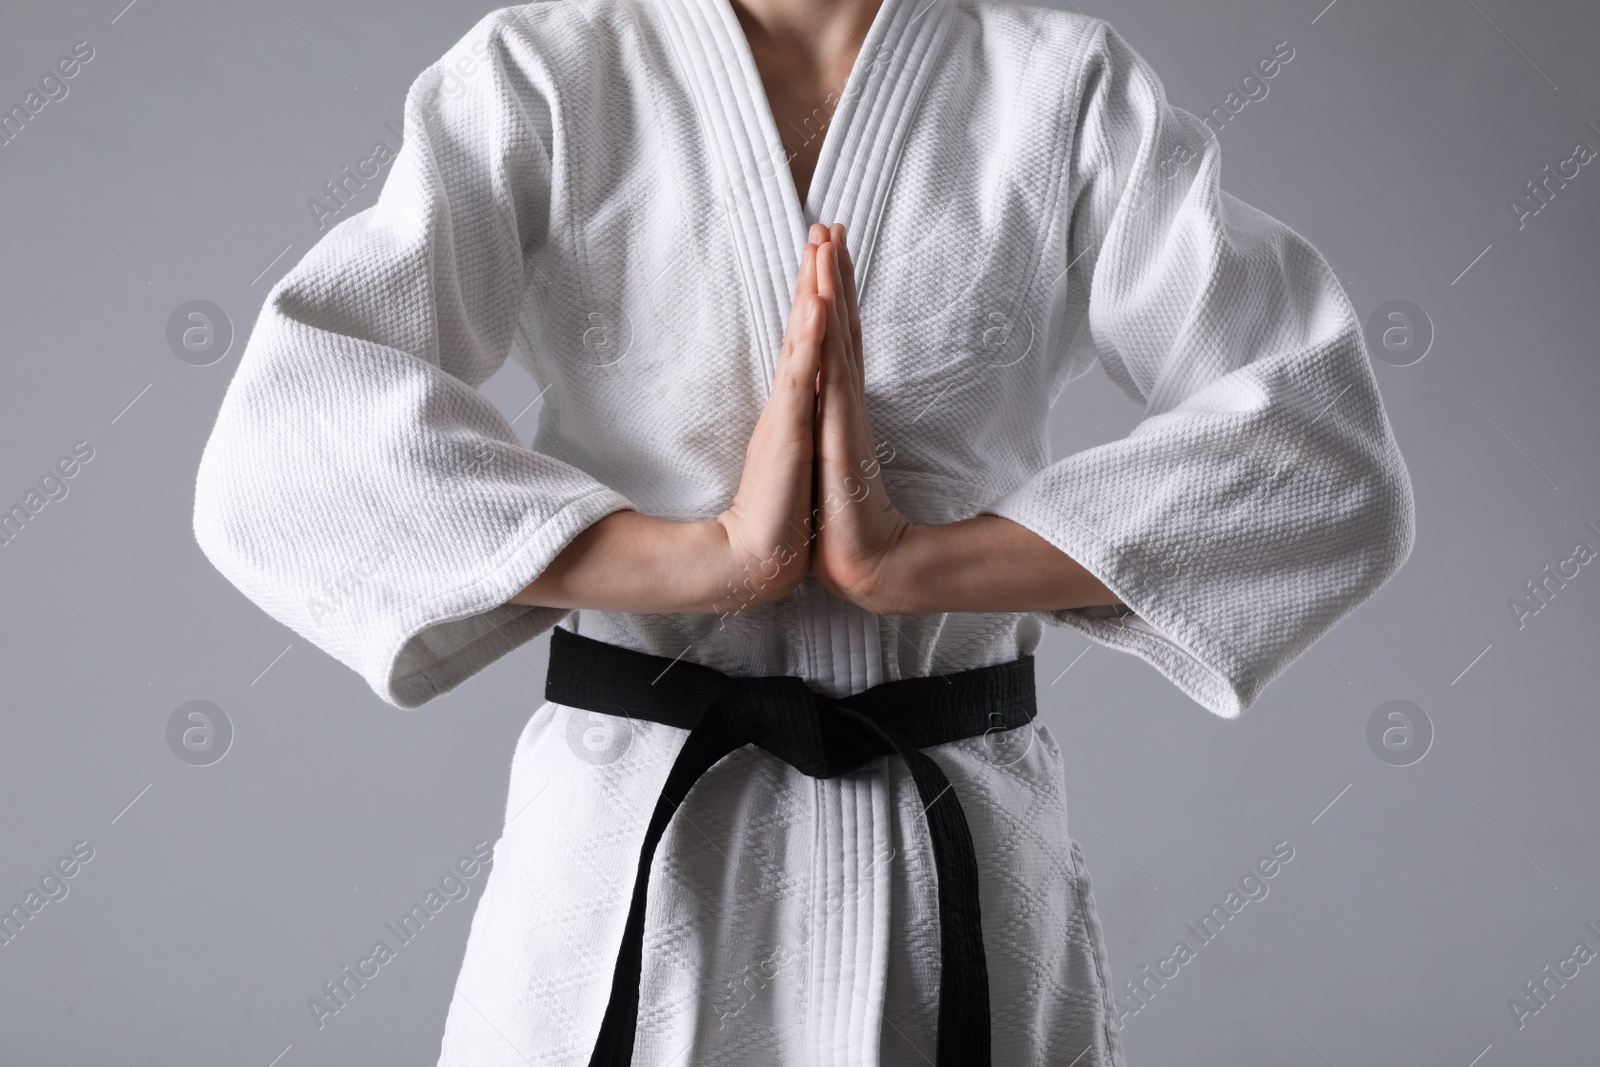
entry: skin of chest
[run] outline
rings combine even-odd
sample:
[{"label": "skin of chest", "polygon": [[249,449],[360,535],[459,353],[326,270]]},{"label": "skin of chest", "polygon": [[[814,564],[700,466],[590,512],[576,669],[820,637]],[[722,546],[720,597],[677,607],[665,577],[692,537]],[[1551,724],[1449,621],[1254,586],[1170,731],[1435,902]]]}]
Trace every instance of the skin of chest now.
[{"label": "skin of chest", "polygon": [[767,40],[758,31],[750,36],[751,53],[760,73],[767,104],[784,147],[798,197],[804,203],[808,194],[826,133],[859,51],[859,40],[815,61],[808,60],[800,50]]}]

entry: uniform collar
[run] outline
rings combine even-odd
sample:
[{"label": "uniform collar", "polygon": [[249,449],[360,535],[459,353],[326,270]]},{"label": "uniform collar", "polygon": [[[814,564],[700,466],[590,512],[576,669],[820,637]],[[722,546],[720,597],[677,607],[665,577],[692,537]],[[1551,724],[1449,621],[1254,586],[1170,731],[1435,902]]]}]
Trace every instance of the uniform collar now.
[{"label": "uniform collar", "polygon": [[858,285],[865,298],[878,225],[914,112],[956,17],[956,0],[882,0],[827,126],[806,201],[801,203],[753,55],[729,0],[660,0],[669,37],[695,97],[718,185],[720,207],[729,215],[736,241],[743,243],[763,330],[771,347],[769,371],[775,361],[808,226],[817,221],[845,223],[857,269]]}]

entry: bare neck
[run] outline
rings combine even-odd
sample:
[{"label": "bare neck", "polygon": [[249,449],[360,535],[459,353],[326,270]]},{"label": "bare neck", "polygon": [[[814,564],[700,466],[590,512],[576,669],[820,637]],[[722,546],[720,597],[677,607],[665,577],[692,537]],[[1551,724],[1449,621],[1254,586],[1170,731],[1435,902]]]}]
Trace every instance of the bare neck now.
[{"label": "bare neck", "polygon": [[804,202],[820,153],[822,137],[882,0],[729,0],[745,34],[761,77],[777,129],[787,151],[797,193]]},{"label": "bare neck", "polygon": [[797,63],[818,70],[838,69],[841,65],[847,73],[880,5],[882,0],[729,0],[753,49],[784,50]]}]

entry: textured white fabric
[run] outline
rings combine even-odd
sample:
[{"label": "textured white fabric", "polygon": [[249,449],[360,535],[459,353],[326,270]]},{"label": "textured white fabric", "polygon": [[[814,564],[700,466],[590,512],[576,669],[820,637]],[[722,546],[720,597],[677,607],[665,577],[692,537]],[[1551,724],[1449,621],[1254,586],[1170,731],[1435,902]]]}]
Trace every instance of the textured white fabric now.
[{"label": "textured white fabric", "polygon": [[[1228,718],[1397,569],[1412,546],[1412,498],[1349,301],[1323,258],[1295,231],[1219,189],[1220,149],[1202,121],[1168,103],[1156,74],[1103,19],[965,0],[885,0],[829,123],[807,201],[799,202],[751,54],[726,0],[560,0],[494,12],[416,81],[406,99],[405,140],[375,206],[341,222],[273,287],[222,406],[198,471],[194,533],[210,561],[258,606],[363,676],[384,701],[416,708],[562,620],[567,611],[506,605],[585,526],[622,507],[682,520],[709,520],[732,500],[749,435],[766,398],[807,224],[844,220],[859,264],[868,403],[891,499],[913,522],[942,523],[991,512],[1028,526],[1096,573],[1128,608],[876,617],[831,597],[812,579],[785,600],[737,615],[574,612],[563,624],[595,638],[740,674],[792,674],[835,696],[889,680],[1004,662],[1035,650],[1045,625],[1065,625],[1145,659],[1203,707]],[[691,793],[656,857],[636,1064],[905,1064],[931,1061],[939,959],[933,881],[916,792],[898,759],[819,783],[750,748],[721,762]],[[639,841],[683,731],[639,725],[619,761],[586,763],[566,742],[572,709],[546,703],[531,718],[513,763],[507,826],[470,938],[440,1064],[585,1064],[609,983]],[[1082,863],[1067,831],[1059,750],[1041,727],[1002,759],[978,741],[935,749],[974,826],[995,1017],[996,1064],[1120,1063],[1105,957]],[[1046,414],[1067,381],[1098,364],[1146,410],[1127,438],[1051,461]],[[514,356],[546,391],[530,449],[477,388]]]}]

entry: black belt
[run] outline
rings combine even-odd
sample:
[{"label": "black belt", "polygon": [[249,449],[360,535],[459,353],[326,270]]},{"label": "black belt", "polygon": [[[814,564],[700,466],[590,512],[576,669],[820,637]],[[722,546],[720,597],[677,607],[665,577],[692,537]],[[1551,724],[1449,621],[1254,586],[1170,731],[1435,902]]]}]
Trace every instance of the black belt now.
[{"label": "black belt", "polygon": [[642,845],[633,892],[608,1003],[589,1067],[630,1067],[638,1014],[646,895],[653,855],[670,819],[695,782],[721,758],[752,743],[813,778],[830,778],[854,771],[881,755],[898,754],[909,766],[925,807],[938,885],[942,959],[936,1067],[989,1067],[990,1025],[988,979],[981,933],[977,863],[970,832],[957,796],[937,763],[919,749],[1026,725],[1036,716],[1033,657],[950,674],[890,681],[838,700],[814,692],[794,676],[734,677],[704,665],[633,651],[555,627],[552,631],[545,699],[562,705],[670,725],[690,731],[664,783]]}]

